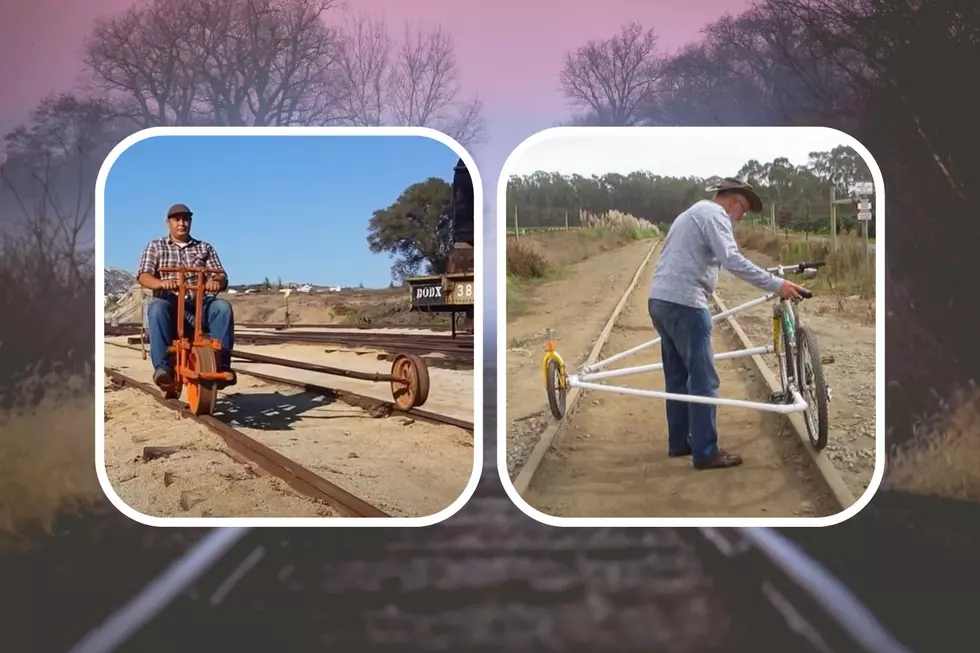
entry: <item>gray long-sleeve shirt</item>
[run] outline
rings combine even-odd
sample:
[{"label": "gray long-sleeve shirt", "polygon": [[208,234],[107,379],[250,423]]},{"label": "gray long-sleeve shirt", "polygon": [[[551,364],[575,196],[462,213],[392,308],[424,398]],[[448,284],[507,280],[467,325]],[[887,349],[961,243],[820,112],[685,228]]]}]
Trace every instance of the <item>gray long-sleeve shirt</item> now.
[{"label": "gray long-sleeve shirt", "polygon": [[770,292],[778,291],[782,284],[782,279],[757,266],[740,254],[734,235],[730,217],[721,206],[711,200],[701,200],[678,216],[670,227],[655,269],[649,297],[697,308],[709,308],[708,300],[717,285],[719,269],[722,265],[740,279]]}]

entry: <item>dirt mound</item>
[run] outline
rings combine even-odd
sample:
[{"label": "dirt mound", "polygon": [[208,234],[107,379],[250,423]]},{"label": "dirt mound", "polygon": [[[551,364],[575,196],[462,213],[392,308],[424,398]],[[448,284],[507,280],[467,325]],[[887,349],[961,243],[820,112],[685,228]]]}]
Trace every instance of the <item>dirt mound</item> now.
[{"label": "dirt mound", "polygon": [[115,318],[122,322],[142,322],[143,310],[143,302],[150,297],[151,293],[147,290],[138,285],[132,285],[126,293],[111,303],[106,303],[104,310],[104,314],[107,319],[111,319]]}]

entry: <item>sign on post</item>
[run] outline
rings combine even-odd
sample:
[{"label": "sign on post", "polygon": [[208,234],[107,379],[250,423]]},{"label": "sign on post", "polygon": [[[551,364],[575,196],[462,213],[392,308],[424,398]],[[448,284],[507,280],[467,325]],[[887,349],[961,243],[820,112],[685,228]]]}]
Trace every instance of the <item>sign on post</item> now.
[{"label": "sign on post", "polygon": [[857,218],[860,221],[870,221],[872,216],[871,212],[866,210],[858,211]]},{"label": "sign on post", "polygon": [[871,204],[870,200],[863,199],[858,202],[858,210],[862,212],[867,212],[871,211]]},{"label": "sign on post", "polygon": [[863,181],[859,182],[855,182],[851,189],[854,195],[863,196],[869,196],[874,194],[874,187],[873,182],[867,181]]}]

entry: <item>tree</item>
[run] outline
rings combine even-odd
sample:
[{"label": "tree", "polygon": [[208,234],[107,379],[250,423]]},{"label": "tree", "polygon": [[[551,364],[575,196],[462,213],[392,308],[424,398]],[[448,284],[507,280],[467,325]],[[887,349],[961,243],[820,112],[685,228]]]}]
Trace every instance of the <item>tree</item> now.
[{"label": "tree", "polygon": [[[106,103],[83,99],[67,93],[46,98],[31,112],[28,122],[4,137],[7,159],[0,168],[0,237],[0,328],[0,341],[4,353],[0,360],[0,404],[7,408],[13,400],[39,401],[47,386],[36,381],[51,371],[91,376],[92,343],[95,336],[93,320],[65,320],[65,316],[85,315],[93,310],[95,289],[92,250],[92,225],[95,179],[101,163],[113,143],[113,123]],[[4,392],[4,387],[24,374],[32,381],[26,396]]]},{"label": "tree", "polygon": [[369,19],[366,15],[347,12],[340,32],[338,62],[345,89],[346,120],[350,124],[370,126],[385,124],[432,127],[448,134],[465,146],[484,141],[487,128],[482,118],[482,103],[478,97],[465,98],[461,97],[461,83],[452,37],[440,27],[406,26],[402,43],[396,47],[383,19]]},{"label": "tree", "polygon": [[149,0],[115,16],[99,19],[86,44],[83,59],[94,85],[140,126],[213,124],[224,125],[323,125],[342,119],[343,86],[336,65],[338,38],[322,19],[335,0]]},{"label": "tree", "polygon": [[6,196],[0,204],[21,217],[13,226],[23,238],[22,245],[30,248],[39,267],[35,278],[41,285],[52,283],[59,277],[79,283],[91,263],[92,229],[95,181],[101,162],[114,144],[114,125],[111,106],[101,100],[79,98],[71,94],[47,96],[32,112],[28,123],[17,128],[4,137],[9,158],[4,168],[0,190]]},{"label": "tree", "polygon": [[657,37],[653,30],[645,30],[636,22],[622,26],[620,33],[606,40],[592,41],[565,56],[565,62],[559,76],[561,89],[565,97],[580,114],[576,119],[577,124],[624,126],[639,124],[641,120],[641,108],[653,105],[662,73],[661,60],[656,51]]},{"label": "tree", "polygon": [[[523,177],[515,176],[508,181],[508,225],[512,225],[515,205],[521,226],[564,227],[566,214],[569,226],[579,226],[579,211],[600,214],[615,210],[655,223],[668,223],[697,200],[706,197],[705,188],[722,176],[728,176],[732,171],[720,171],[721,175],[704,179],[664,177],[641,171],[623,175],[614,173],[587,178],[577,175],[565,176],[555,172],[539,171]],[[853,163],[853,157],[860,158],[852,148],[842,146],[830,152],[811,153],[808,165],[794,166],[785,158],[778,158],[771,162],[747,161],[738,172],[738,176],[749,179],[756,188],[767,207],[775,205],[778,214],[786,220],[785,227],[807,231],[820,231],[829,225],[829,188]],[[842,220],[846,217],[847,207],[838,208]]]},{"label": "tree", "polygon": [[451,230],[452,220],[451,212],[452,190],[450,185],[440,178],[431,178],[426,181],[414,184],[401,193],[395,202],[386,208],[375,211],[369,223],[368,245],[373,253],[387,253],[396,259],[391,269],[392,277],[400,281],[407,277],[421,273],[438,274],[444,272],[452,246]]}]

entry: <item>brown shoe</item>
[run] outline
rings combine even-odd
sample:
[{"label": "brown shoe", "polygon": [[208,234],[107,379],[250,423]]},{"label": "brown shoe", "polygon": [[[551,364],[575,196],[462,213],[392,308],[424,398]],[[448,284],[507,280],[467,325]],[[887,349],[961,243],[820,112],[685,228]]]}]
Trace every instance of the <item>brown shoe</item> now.
[{"label": "brown shoe", "polygon": [[714,457],[707,459],[698,461],[698,460],[693,461],[693,466],[700,470],[725,468],[734,467],[742,464],[742,458],[738,455],[720,450]]}]

